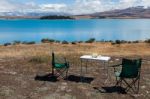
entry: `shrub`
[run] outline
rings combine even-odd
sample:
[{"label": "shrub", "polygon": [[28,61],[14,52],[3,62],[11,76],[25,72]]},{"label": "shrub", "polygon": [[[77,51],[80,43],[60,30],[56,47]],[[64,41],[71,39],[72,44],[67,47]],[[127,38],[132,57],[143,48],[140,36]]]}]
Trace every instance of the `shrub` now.
[{"label": "shrub", "polygon": [[4,43],[4,46],[8,46],[12,44],[11,43]]},{"label": "shrub", "polygon": [[129,41],[126,43],[130,43],[129,44],[133,42]]},{"label": "shrub", "polygon": [[139,41],[137,40],[135,41],[131,42],[133,43],[139,43]]},{"label": "shrub", "polygon": [[123,40],[119,41],[122,43],[127,43],[127,41]]},{"label": "shrub", "polygon": [[88,40],[84,42],[88,43],[92,43],[95,42],[95,38],[91,38]]},{"label": "shrub", "polygon": [[55,42],[55,40],[53,39],[49,39],[50,44],[51,42]]},{"label": "shrub", "polygon": [[42,39],[41,42],[44,43],[48,43],[49,41],[49,39]]},{"label": "shrub", "polygon": [[62,40],[62,44],[70,44],[68,42],[64,40],[63,42]]},{"label": "shrub", "polygon": [[71,42],[71,43],[75,45],[77,43],[75,41]]},{"label": "shrub", "polygon": [[83,41],[78,41],[78,43],[83,43]]},{"label": "shrub", "polygon": [[115,43],[117,44],[121,44],[121,41],[120,40],[116,40]]},{"label": "shrub", "polygon": [[29,42],[26,44],[35,44],[35,42],[33,41]]},{"label": "shrub", "polygon": [[148,39],[144,41],[147,43],[150,43],[150,39]]},{"label": "shrub", "polygon": [[122,42],[119,40],[114,40],[116,41],[112,41],[111,44],[113,45],[117,44],[121,44]]},{"label": "shrub", "polygon": [[14,45],[20,44],[22,42],[20,41],[14,41],[13,44]]},{"label": "shrub", "polygon": [[53,39],[45,38],[40,41],[43,43],[51,43],[56,41]]},{"label": "shrub", "polygon": [[31,44],[35,44],[35,42],[34,41],[30,41],[30,42],[25,41],[21,44],[26,44],[30,45]]}]

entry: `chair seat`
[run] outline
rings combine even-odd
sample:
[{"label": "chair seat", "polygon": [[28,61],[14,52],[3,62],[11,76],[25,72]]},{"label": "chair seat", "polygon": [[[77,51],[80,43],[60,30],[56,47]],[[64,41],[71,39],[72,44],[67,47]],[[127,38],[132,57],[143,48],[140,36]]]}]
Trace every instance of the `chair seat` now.
[{"label": "chair seat", "polygon": [[132,75],[123,75],[122,76],[121,71],[116,71],[115,74],[116,77],[120,77],[123,78],[121,77],[126,78],[130,78],[128,79],[132,78],[136,78],[138,76],[134,75],[130,76]]},{"label": "chair seat", "polygon": [[67,67],[66,64],[67,63],[55,63],[55,67],[53,68],[62,68]]}]

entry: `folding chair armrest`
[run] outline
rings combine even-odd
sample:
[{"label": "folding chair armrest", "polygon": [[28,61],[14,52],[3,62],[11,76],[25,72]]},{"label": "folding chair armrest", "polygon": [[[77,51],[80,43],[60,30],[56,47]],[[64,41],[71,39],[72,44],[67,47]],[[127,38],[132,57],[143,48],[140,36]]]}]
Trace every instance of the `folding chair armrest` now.
[{"label": "folding chair armrest", "polygon": [[116,65],[112,65],[108,67],[113,67],[113,68],[117,67],[122,66],[122,64],[118,64]]},{"label": "folding chair armrest", "polygon": [[122,64],[116,64],[118,65],[113,65],[109,67],[113,67],[114,71],[115,72],[116,72],[118,67],[122,66]]},{"label": "folding chair armrest", "polygon": [[63,57],[65,61],[65,62],[69,68],[69,62],[66,57]]}]

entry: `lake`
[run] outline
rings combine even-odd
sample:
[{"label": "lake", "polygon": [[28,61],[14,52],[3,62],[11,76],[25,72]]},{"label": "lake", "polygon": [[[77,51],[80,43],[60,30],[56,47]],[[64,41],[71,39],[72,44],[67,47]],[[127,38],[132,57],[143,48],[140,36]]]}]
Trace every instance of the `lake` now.
[{"label": "lake", "polygon": [[150,19],[92,19],[72,20],[28,20],[22,19],[24,20],[0,20],[0,43],[2,44],[8,42],[12,42],[16,40],[23,41],[33,41],[40,42],[42,38],[49,38],[58,40],[77,41],[83,40],[84,41],[89,39],[90,38],[96,38],[96,40],[132,40],[130,41],[137,40],[142,40],[149,39],[150,37]]}]

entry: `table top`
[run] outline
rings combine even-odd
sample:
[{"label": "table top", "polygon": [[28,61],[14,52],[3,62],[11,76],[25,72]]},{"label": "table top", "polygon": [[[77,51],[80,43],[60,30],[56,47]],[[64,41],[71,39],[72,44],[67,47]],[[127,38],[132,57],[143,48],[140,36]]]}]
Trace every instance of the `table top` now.
[{"label": "table top", "polygon": [[92,57],[92,55],[84,55],[80,57],[80,59],[84,59],[93,60],[97,60],[104,61],[108,61],[112,58],[107,56],[102,56],[100,55],[96,57]]}]

